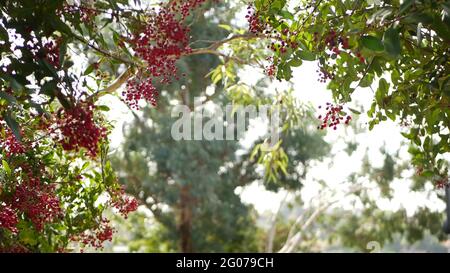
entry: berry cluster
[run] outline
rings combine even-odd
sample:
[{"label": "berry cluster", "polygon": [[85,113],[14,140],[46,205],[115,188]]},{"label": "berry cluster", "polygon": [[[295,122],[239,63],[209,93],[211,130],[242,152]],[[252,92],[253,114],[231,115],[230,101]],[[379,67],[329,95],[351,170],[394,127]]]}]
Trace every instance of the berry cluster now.
[{"label": "berry cluster", "polygon": [[[349,38],[344,36],[338,36],[338,35],[335,30],[331,30],[324,36],[323,41],[323,42],[328,49],[329,50],[334,54],[338,55],[343,51],[350,49],[349,40]],[[319,42],[319,35],[316,31],[314,34],[314,40],[315,42]]]},{"label": "berry cluster", "polygon": [[[335,30],[332,30],[328,32],[321,38],[318,32],[314,32],[313,41],[319,45],[319,49],[324,50],[328,50],[326,54],[327,58],[335,58],[344,52],[355,57],[359,59],[361,63],[365,63],[365,59],[360,52],[353,53],[350,49],[349,38],[345,36],[339,36]],[[319,68],[316,72],[320,75],[318,81],[324,83],[335,78],[335,74],[329,71],[329,68],[322,64],[319,64]]]},{"label": "berry cluster", "polygon": [[8,129],[6,129],[6,134],[4,140],[2,137],[1,141],[0,146],[1,149],[6,151],[6,155],[9,157],[13,155],[18,155],[22,154],[26,152],[26,148],[25,147],[22,143],[18,141],[15,135]]},{"label": "berry cluster", "polygon": [[357,58],[358,56],[358,60],[359,59],[361,63],[365,63],[365,59],[360,52],[357,52],[356,55]]},{"label": "berry cluster", "polygon": [[9,205],[7,204],[0,204],[0,228],[4,228],[9,230],[14,233],[18,233],[17,227],[16,227],[18,223],[18,219],[16,211]]},{"label": "berry cluster", "polygon": [[18,185],[15,190],[12,201],[12,207],[24,213],[33,224],[38,231],[41,231],[46,223],[49,223],[60,217],[62,212],[59,200],[56,196],[54,185],[43,184],[39,178],[35,177],[34,178],[30,172],[28,181],[25,181]]},{"label": "berry cluster", "polygon": [[[205,2],[205,0],[198,0],[182,1],[172,1],[167,7],[162,7],[158,12],[154,9],[146,25],[133,34],[129,42],[137,56],[146,62],[146,68],[139,71],[138,80],[134,79],[130,80],[127,85],[127,91],[124,92],[125,100],[131,107],[136,108],[139,100],[143,99],[155,105],[158,94],[154,85],[154,80],[157,79],[163,84],[168,84],[177,72],[176,62],[184,55],[189,53],[193,50],[189,46],[189,38],[190,28],[185,25],[184,20],[189,16],[193,9]],[[175,79],[180,79],[176,75]]]},{"label": "berry cluster", "polygon": [[447,176],[445,176],[435,181],[436,187],[439,189],[445,189],[445,188],[450,186],[450,184],[449,180]]},{"label": "berry cluster", "polygon": [[21,245],[11,245],[13,246],[5,247],[0,247],[0,253],[28,253],[31,251],[25,247]]},{"label": "berry cluster", "polygon": [[260,15],[258,11],[255,10],[253,6],[248,6],[247,10],[247,14],[245,17],[247,20],[249,24],[249,31],[254,34],[260,34],[267,30],[267,24],[263,22]]},{"label": "berry cluster", "polygon": [[44,55],[44,59],[50,64],[56,68],[60,66],[60,46],[58,41],[51,41],[51,40],[46,42],[43,46]]},{"label": "berry cluster", "polygon": [[[80,21],[87,24],[92,22],[93,18],[98,15],[98,11],[93,8],[88,6],[84,3],[81,5],[69,4],[65,3],[62,9],[61,9],[57,11],[57,15],[60,16],[64,15],[65,16],[78,17]],[[88,1],[84,1],[82,2],[86,2]]]},{"label": "berry cluster", "polygon": [[269,65],[264,68],[264,72],[267,76],[272,77],[274,77],[276,75],[277,71],[277,67],[274,62],[273,59],[273,57],[267,57],[266,60],[270,62],[270,65]]},{"label": "berry cluster", "polygon": [[[248,6],[246,18],[249,24],[249,32],[258,35],[262,35],[272,40],[272,42],[266,47],[275,53],[284,54],[288,52],[288,49],[294,49],[298,48],[298,43],[294,40],[298,33],[296,31],[292,31],[288,28],[284,28],[284,29],[280,31],[271,27],[271,26],[264,21],[260,15],[259,11],[256,11],[253,6]],[[276,73],[276,60],[273,58],[266,59],[272,64],[266,67],[264,72],[270,77],[274,76]],[[280,24],[282,24],[284,20],[280,20]]]},{"label": "berry cluster", "polygon": [[128,81],[126,85],[126,89],[122,93],[122,95],[129,106],[134,109],[139,110],[139,104],[138,106],[139,101],[143,99],[152,104],[152,106],[156,106],[157,99],[158,95],[158,92],[153,84],[151,79],[143,79],[135,78]]},{"label": "berry cluster", "polygon": [[66,151],[79,151],[81,147],[86,149],[91,157],[96,158],[98,151],[98,145],[100,141],[106,137],[107,129],[97,125],[94,119],[94,110],[95,106],[91,103],[84,102],[80,102],[72,108],[62,110],[63,112],[62,117],[59,118],[56,125],[61,134],[59,137],[59,142]]},{"label": "berry cluster", "polygon": [[[341,51],[340,47],[339,47],[341,44],[343,49],[348,49],[349,47],[349,42],[347,37],[338,37],[336,32],[332,29],[325,37],[324,42],[325,44],[328,48],[330,50],[337,55],[339,55]],[[315,37],[317,37],[316,34]]]},{"label": "berry cluster", "polygon": [[207,0],[187,0],[189,1],[183,0],[177,0],[171,2],[169,7],[172,12],[179,13],[181,14],[183,19],[184,19],[190,15],[192,11],[193,10],[202,5]]},{"label": "berry cluster", "polygon": [[317,74],[318,72],[319,77],[318,81],[322,83],[326,83],[329,80],[331,80],[335,78],[335,74],[333,72],[329,72],[325,66],[319,63],[318,64],[318,68],[316,71]]},{"label": "berry cluster", "polygon": [[[328,102],[325,107],[326,113],[325,115],[319,115],[318,118],[321,122],[321,124],[317,128],[321,130],[323,130],[327,128],[327,127],[332,128],[337,131],[337,125],[343,124],[348,125],[350,122],[352,118],[351,116],[345,114],[342,110],[343,110],[343,106],[341,105],[334,105]],[[323,108],[319,105],[319,109]]]},{"label": "berry cluster", "polygon": [[136,199],[132,197],[126,195],[123,186],[120,190],[114,191],[112,193],[111,205],[118,210],[120,214],[121,214],[126,218],[127,218],[129,213],[132,212],[136,211],[138,207],[138,203]]},{"label": "berry cluster", "polygon": [[39,60],[44,60],[55,68],[59,68],[60,64],[60,50],[61,38],[52,39],[48,38],[43,41],[36,40],[38,39],[33,39],[24,44],[23,48],[30,52],[34,59]]},{"label": "berry cluster", "polygon": [[138,207],[138,203],[136,199],[132,197],[126,196],[125,196],[121,199],[113,202],[113,206],[120,211],[118,212],[120,213],[125,217],[123,218],[127,218],[129,213],[132,212],[136,211]]},{"label": "berry cluster", "polygon": [[109,220],[102,218],[99,225],[95,229],[87,231],[81,234],[76,236],[72,236],[71,240],[74,241],[80,242],[86,246],[92,247],[96,249],[100,249],[103,248],[103,243],[107,241],[112,241],[112,237],[115,230],[110,226]]}]

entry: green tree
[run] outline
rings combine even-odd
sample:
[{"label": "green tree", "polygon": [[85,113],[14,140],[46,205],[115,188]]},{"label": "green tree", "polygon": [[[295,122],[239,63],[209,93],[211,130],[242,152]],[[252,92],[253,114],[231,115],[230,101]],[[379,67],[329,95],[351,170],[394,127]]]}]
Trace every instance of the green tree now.
[{"label": "green tree", "polygon": [[[203,91],[208,81],[190,74],[209,75],[213,83],[235,104],[273,105],[282,109],[283,135],[288,136],[300,119],[311,113],[295,103],[289,93],[265,95],[259,90],[243,83],[237,75],[240,68],[250,66],[263,70],[271,77],[288,80],[293,77],[292,69],[306,61],[318,61],[322,81],[327,81],[337,104],[349,103],[356,88],[371,87],[373,82],[378,81],[372,106],[368,111],[371,127],[389,118],[405,126],[404,136],[413,143],[412,160],[422,175],[442,186],[448,183],[448,163],[443,156],[449,152],[449,30],[449,2],[444,0],[366,1],[315,1],[255,0],[248,18],[250,29],[240,27],[233,19],[242,6],[233,1],[186,1],[176,0],[157,3],[135,0],[57,1],[1,0],[0,5],[0,45],[1,51],[0,74],[0,143],[2,166],[0,174],[0,249],[7,251],[54,251],[67,249],[71,241],[80,241],[98,247],[102,241],[110,239],[113,232],[102,215],[106,207],[115,207],[124,214],[135,209],[137,204],[122,193],[108,158],[107,134],[112,130],[107,118],[109,108],[99,103],[99,97],[115,94],[123,85],[122,98],[129,107],[138,110],[141,100],[157,106],[158,94],[164,98],[164,90],[183,85],[187,88],[169,95],[179,96],[184,104],[190,105],[199,90]],[[248,160],[256,159],[265,169],[263,175],[266,185],[273,187],[289,186],[288,158],[293,155],[282,142],[273,143],[275,148],[267,152],[262,141],[255,146]],[[340,105],[329,107],[333,117],[346,115]],[[183,65],[183,60],[202,61],[208,65]],[[336,127],[335,121],[324,118],[322,126]],[[216,28],[209,28],[209,20],[215,16]],[[189,239],[182,243],[189,249]],[[191,201],[188,193],[182,199]],[[190,234],[190,224],[184,228]],[[197,23],[199,27],[189,28]]]}]

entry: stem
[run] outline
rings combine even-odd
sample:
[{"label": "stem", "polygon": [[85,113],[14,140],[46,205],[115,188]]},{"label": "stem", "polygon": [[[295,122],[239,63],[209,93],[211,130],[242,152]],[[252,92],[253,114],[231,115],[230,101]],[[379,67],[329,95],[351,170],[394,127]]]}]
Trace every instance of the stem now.
[{"label": "stem", "polygon": [[83,38],[77,35],[73,34],[73,37],[79,41],[85,44],[91,48],[105,56],[116,60],[128,65],[132,66],[136,66],[136,62],[135,64],[134,62],[115,55],[107,51],[102,49],[87,41]]}]

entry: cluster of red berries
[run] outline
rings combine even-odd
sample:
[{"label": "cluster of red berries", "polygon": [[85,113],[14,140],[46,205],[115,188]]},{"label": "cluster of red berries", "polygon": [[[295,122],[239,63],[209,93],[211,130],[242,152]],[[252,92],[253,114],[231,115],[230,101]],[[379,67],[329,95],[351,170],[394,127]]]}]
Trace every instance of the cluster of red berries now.
[{"label": "cluster of red berries", "polygon": [[84,23],[91,23],[94,17],[98,15],[98,11],[93,8],[86,5],[81,5],[69,4],[65,3],[62,9],[57,11],[57,15],[60,16],[62,15],[75,17],[75,16],[79,17],[80,21]]},{"label": "cluster of red berries", "polygon": [[319,76],[318,81],[322,83],[326,83],[329,80],[331,80],[335,78],[335,74],[333,72],[329,72],[324,66],[319,63],[318,64],[318,69],[316,70],[316,74],[317,72]]},{"label": "cluster of red berries", "polygon": [[[281,32],[275,29],[265,22],[260,13],[256,10],[254,6],[250,5],[247,9],[247,13],[245,17],[249,24],[249,32],[259,35],[263,35],[276,41],[271,43],[268,48],[275,52],[286,53],[288,48],[294,49],[298,47],[298,43],[292,38],[296,36],[298,32],[294,31],[293,32],[288,28],[284,28]],[[284,20],[280,20],[279,24],[282,24]]]},{"label": "cluster of red berries", "polygon": [[16,211],[8,204],[0,204],[0,228],[4,228],[9,230],[14,233],[17,233],[18,231],[17,229],[18,219]]},{"label": "cluster of red berries", "polygon": [[112,194],[111,205],[118,210],[121,215],[125,218],[127,218],[129,213],[136,211],[139,205],[137,200],[133,197],[127,196],[123,187],[119,189],[121,190],[113,191]]},{"label": "cluster of red berries", "polygon": [[274,63],[273,61],[273,57],[267,57],[266,60],[270,62],[270,65],[266,66],[264,70],[264,72],[266,75],[270,77],[274,77],[275,76],[277,71],[277,67]]},{"label": "cluster of red berries", "polygon": [[[347,37],[342,36],[338,37],[336,32],[332,29],[331,31],[326,34],[328,35],[325,35],[324,43],[333,54],[338,55],[343,51],[346,51],[347,53],[356,57],[361,61],[359,62],[365,63],[365,59],[360,52],[352,53],[354,52],[350,51],[349,38]],[[314,39],[317,41],[318,37],[318,33],[315,33]]]},{"label": "cluster of red berries", "polygon": [[62,211],[59,200],[56,195],[54,185],[44,184],[39,178],[35,177],[34,178],[30,172],[28,181],[24,181],[16,187],[12,201],[12,207],[24,213],[28,219],[32,222],[36,229],[36,230],[41,231],[46,223],[50,223],[62,215]]},{"label": "cluster of red berries", "polygon": [[51,40],[46,42],[43,46],[44,56],[45,60],[50,64],[55,67],[59,67],[60,65],[60,46],[58,41],[53,41]]},{"label": "cluster of red berries", "polygon": [[60,50],[61,38],[53,39],[47,39],[46,41],[42,41],[42,44],[35,39],[28,42],[23,47],[28,50],[32,55],[34,59],[39,60],[44,60],[51,65],[56,68],[60,68]]},{"label": "cluster of red berries", "polygon": [[[92,230],[86,231],[80,235],[72,236],[71,240],[73,241],[80,242],[86,246],[96,248],[94,249],[99,249],[103,248],[103,243],[107,241],[112,241],[112,237],[115,230],[110,226],[110,221],[104,218],[102,218],[97,228]],[[83,252],[83,250],[80,251]]]},{"label": "cluster of red berries", "polygon": [[[344,36],[338,36],[335,30],[331,30],[321,39],[318,32],[314,32],[313,41],[316,43],[320,44],[319,49],[327,49],[330,51],[327,54],[328,57],[335,57],[339,56],[343,51],[349,54],[354,56],[360,60],[360,62],[365,63],[365,59],[360,52],[353,53],[350,49],[349,38]],[[316,72],[320,75],[318,81],[324,83],[335,78],[335,74],[328,69],[323,65],[319,64],[319,68]]]},{"label": "cluster of red berries", "polygon": [[265,67],[264,73],[268,76],[270,77],[274,77],[276,73],[276,65],[273,63],[269,65],[270,66]]},{"label": "cluster of red berries", "polygon": [[96,158],[98,151],[98,143],[105,138],[107,134],[107,129],[96,124],[94,117],[94,112],[95,106],[89,102],[80,102],[72,108],[62,110],[63,112],[62,116],[57,121],[56,128],[61,134],[56,138],[60,138],[59,142],[66,151],[79,151],[81,147],[86,149],[91,157]]},{"label": "cluster of red berries", "polygon": [[153,106],[156,106],[157,102],[158,92],[154,85],[152,83],[152,79],[141,79],[137,77],[128,81],[126,85],[126,89],[122,93],[122,95],[129,106],[134,109],[139,110],[139,101],[143,99],[148,102]]},{"label": "cluster of red berries", "polygon": [[2,148],[2,150],[6,151],[6,156],[10,157],[10,156],[14,155],[18,155],[22,154],[26,152],[26,148],[25,147],[22,143],[18,141],[15,135],[8,129],[6,129],[5,132],[6,133],[5,137],[0,144],[0,148]]},{"label": "cluster of red berries", "polygon": [[127,218],[129,213],[136,211],[138,207],[138,203],[136,199],[132,197],[126,196],[120,200],[113,202],[113,206],[120,211],[118,212],[120,213],[125,217],[123,218]]},{"label": "cluster of red berries", "polygon": [[183,19],[184,19],[190,15],[192,11],[207,1],[205,0],[187,0],[189,1],[183,0],[177,0],[171,2],[169,8],[172,12],[181,14]]},{"label": "cluster of red berries", "polygon": [[[297,31],[292,31],[288,28],[284,28],[284,29],[280,31],[271,27],[270,25],[266,23],[260,15],[259,11],[256,11],[254,7],[250,5],[247,9],[247,15],[245,16],[249,24],[249,32],[258,35],[263,35],[273,41],[266,47],[275,53],[284,54],[290,49],[294,49],[298,48],[298,43],[294,40],[297,35]],[[270,58],[271,64],[265,68],[265,72],[268,76],[273,77],[276,73],[276,66],[274,58]],[[283,23],[282,19],[279,24]]]},{"label": "cluster of red berries", "polygon": [[435,181],[436,187],[439,189],[445,189],[446,187],[450,187],[450,183],[448,177],[446,176],[443,177]]},{"label": "cluster of red berries", "polygon": [[[343,124],[347,125],[351,122],[352,117],[343,113],[343,106],[341,105],[334,105],[328,102],[325,107],[326,113],[325,115],[319,115],[318,118],[321,122],[321,125],[318,126],[317,129],[323,130],[327,128],[332,128],[337,131],[337,125]],[[322,109],[322,105],[317,108]]]},{"label": "cluster of red berries", "polygon": [[189,45],[190,32],[190,28],[186,26],[184,20],[188,17],[193,10],[206,1],[204,0],[192,0],[188,1],[173,1],[167,7],[163,7],[157,12],[155,8],[151,11],[153,12],[145,26],[135,33],[128,41],[137,55],[146,62],[146,68],[139,72],[138,80],[134,79],[130,80],[127,85],[127,90],[123,93],[125,101],[132,107],[137,109],[139,100],[143,99],[155,106],[158,93],[154,86],[154,82],[157,78],[162,84],[166,84],[170,83],[172,78],[178,79],[176,63],[182,56],[191,52],[192,50]]},{"label": "cluster of red berries", "polygon": [[0,247],[0,253],[30,253],[30,250],[25,247],[21,245],[11,245],[13,246],[5,247]]},{"label": "cluster of red berries", "polygon": [[[325,37],[324,42],[325,44],[328,48],[330,50],[337,55],[339,55],[340,54],[342,49],[349,49],[349,39],[346,37],[338,37],[336,32],[332,29]],[[315,33],[314,38],[317,39],[317,33]],[[341,46],[342,48],[339,47]]]},{"label": "cluster of red berries", "polygon": [[249,24],[249,31],[254,34],[260,34],[266,31],[268,26],[262,19],[258,11],[256,11],[254,7],[250,5],[247,9],[247,14],[245,17],[247,20]]},{"label": "cluster of red berries", "polygon": [[361,63],[365,63],[366,60],[365,59],[360,52],[357,52],[356,55],[357,58],[359,59]]}]

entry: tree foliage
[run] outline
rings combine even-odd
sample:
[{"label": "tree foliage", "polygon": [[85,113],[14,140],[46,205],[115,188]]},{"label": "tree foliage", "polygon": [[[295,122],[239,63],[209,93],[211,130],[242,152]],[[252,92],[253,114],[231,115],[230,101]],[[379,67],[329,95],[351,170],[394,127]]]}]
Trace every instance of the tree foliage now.
[{"label": "tree foliage", "polygon": [[273,74],[279,79],[289,80],[292,76],[292,69],[305,61],[318,60],[318,70],[322,81],[327,82],[335,100],[341,103],[349,103],[356,89],[369,87],[373,93],[373,103],[367,114],[371,119],[368,125],[370,129],[388,119],[395,121],[404,129],[403,135],[415,145],[410,151],[414,156],[412,162],[423,175],[434,180],[439,185],[448,184],[448,161],[442,156],[449,152],[449,137],[448,133],[449,115],[449,72],[450,2],[421,0],[389,1],[310,1],[256,0],[249,8],[248,19],[255,35],[270,41],[272,67],[277,69]]},{"label": "tree foliage", "polygon": [[[312,1],[256,0],[252,2],[247,17],[249,28],[230,23],[234,14],[242,6],[234,1],[179,0],[157,3],[132,0],[62,1],[0,0],[0,60],[0,143],[2,166],[0,174],[0,249],[4,251],[66,251],[72,241],[96,247],[106,240],[110,240],[113,232],[102,212],[110,206],[125,215],[137,208],[137,202],[124,194],[109,161],[108,135],[112,128],[108,120],[108,108],[98,101],[105,95],[119,95],[131,109],[140,109],[143,102],[156,106],[164,90],[174,90],[178,87],[189,86],[189,90],[171,91],[171,95],[187,105],[209,82],[195,75],[209,75],[212,81],[234,104],[267,104],[282,108],[283,134],[287,141],[295,142],[305,134],[297,131],[299,119],[309,115],[309,111],[295,102],[289,92],[265,95],[239,78],[238,69],[248,66],[264,71],[268,77],[289,80],[293,77],[292,69],[307,61],[318,61],[320,81],[327,82],[337,105],[327,107],[345,117],[343,105],[351,100],[356,88],[376,86],[373,95],[373,103],[367,114],[371,117],[370,128],[389,118],[401,124],[405,131],[403,135],[413,143],[412,154],[419,173],[441,185],[448,184],[448,163],[443,156],[449,152],[449,22],[450,2],[442,0],[369,1],[323,0]],[[263,140],[249,157],[265,167],[263,180],[273,189],[298,186],[298,176],[291,177],[288,162],[304,163],[306,159],[299,155],[300,145],[290,149],[285,142],[277,143],[270,152],[262,148]],[[186,170],[182,162],[196,165],[195,161],[186,157],[175,168],[166,162],[178,148],[200,159],[206,157],[204,147],[217,154],[227,149],[222,145],[195,143],[202,148],[183,147],[166,139],[158,139],[162,146],[152,146],[149,150],[158,164],[158,180],[163,181],[164,173],[177,174],[173,181],[179,184],[206,181],[206,177],[197,177],[194,169]],[[143,115],[167,126],[151,133],[156,137],[166,138],[168,117],[147,109]],[[341,124],[339,116],[325,115],[321,123],[334,127]],[[218,170],[219,162],[207,162],[213,164],[206,172]],[[174,205],[173,196],[163,196],[169,204]],[[198,65],[189,65],[182,60],[189,59]],[[233,183],[225,194],[232,194]],[[246,210],[245,205],[233,209]]]}]

